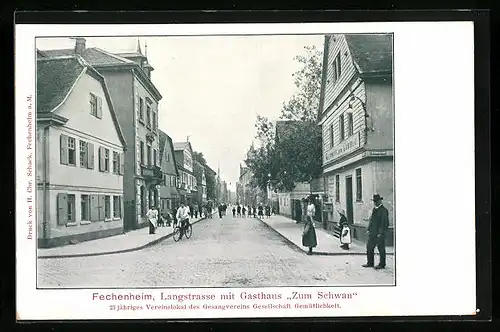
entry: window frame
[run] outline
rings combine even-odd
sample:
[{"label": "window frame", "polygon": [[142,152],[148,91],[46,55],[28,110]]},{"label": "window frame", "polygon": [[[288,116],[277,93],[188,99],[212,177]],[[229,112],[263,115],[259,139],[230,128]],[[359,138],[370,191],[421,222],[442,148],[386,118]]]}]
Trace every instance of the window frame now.
[{"label": "window frame", "polygon": [[356,187],[356,202],[363,202],[363,194],[362,173],[362,169],[361,167],[355,169]]},{"label": "window frame", "polygon": [[338,174],[336,175],[335,176],[335,201],[336,203],[340,203],[340,175]]}]

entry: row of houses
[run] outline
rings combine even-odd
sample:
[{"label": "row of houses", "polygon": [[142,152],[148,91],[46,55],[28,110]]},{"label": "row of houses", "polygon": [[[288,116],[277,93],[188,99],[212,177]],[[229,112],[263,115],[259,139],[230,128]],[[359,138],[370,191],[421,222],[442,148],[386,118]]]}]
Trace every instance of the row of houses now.
[{"label": "row of houses", "polygon": [[[303,199],[313,193],[317,198],[317,220],[321,220],[325,229],[333,230],[339,219],[338,209],[345,210],[355,238],[365,241],[367,227],[373,206],[371,199],[373,194],[377,193],[384,197],[384,204],[389,210],[391,232],[394,225],[394,105],[393,78],[393,39],[391,34],[334,34],[325,36],[324,44],[323,67],[318,123],[322,129],[322,159],[323,176],[308,183],[297,183],[293,192],[280,192],[273,196],[279,206],[280,213],[296,219],[304,212]],[[278,132],[281,126],[286,126],[287,122],[278,122],[276,126]],[[390,246],[393,236],[388,236]]]},{"label": "row of houses", "polygon": [[36,160],[38,243],[39,247],[51,247],[75,241],[79,242],[119,234],[148,225],[145,216],[152,204],[164,210],[176,208],[181,200],[189,203],[201,203],[207,200],[206,180],[207,172],[215,173],[208,165],[196,172],[191,142],[173,142],[171,137],[158,128],[160,93],[151,80],[152,67],[138,42],[136,51],[131,53],[111,53],[99,48],[87,48],[85,38],[75,38],[74,49],[37,50],[37,93]]}]

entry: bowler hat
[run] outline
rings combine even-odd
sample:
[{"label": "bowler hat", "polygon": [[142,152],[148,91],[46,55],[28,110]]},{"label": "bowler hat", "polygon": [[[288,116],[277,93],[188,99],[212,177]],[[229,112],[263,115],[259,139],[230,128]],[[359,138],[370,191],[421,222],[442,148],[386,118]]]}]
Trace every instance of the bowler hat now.
[{"label": "bowler hat", "polygon": [[374,194],[372,200],[375,201],[379,201],[383,200],[383,196],[382,198],[379,194]]}]

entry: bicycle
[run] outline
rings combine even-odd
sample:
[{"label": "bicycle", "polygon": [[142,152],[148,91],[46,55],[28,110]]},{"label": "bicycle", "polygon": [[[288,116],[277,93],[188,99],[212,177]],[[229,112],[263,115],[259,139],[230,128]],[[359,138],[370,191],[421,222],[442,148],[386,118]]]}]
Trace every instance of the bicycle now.
[{"label": "bicycle", "polygon": [[177,242],[181,239],[184,234],[188,240],[191,237],[192,233],[192,226],[189,222],[189,220],[186,220],[185,224],[180,226],[175,226],[173,234],[173,238],[175,242]]}]

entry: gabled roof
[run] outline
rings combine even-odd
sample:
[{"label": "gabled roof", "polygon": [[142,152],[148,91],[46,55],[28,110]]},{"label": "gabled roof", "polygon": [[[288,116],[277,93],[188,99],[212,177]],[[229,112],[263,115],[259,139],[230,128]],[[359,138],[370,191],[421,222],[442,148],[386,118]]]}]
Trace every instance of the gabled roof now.
[{"label": "gabled roof", "polygon": [[101,75],[84,60],[79,56],[69,56],[71,57],[48,58],[37,58],[37,113],[43,114],[56,112],[60,105],[62,105],[74,88],[76,84],[83,75],[87,74],[91,76],[101,83],[112,119],[121,142],[124,148],[126,148],[126,142],[117,118],[112,101],[103,76]]},{"label": "gabled roof", "polygon": [[393,41],[392,34],[346,34],[345,38],[351,54],[358,70],[361,74],[376,73],[392,73],[393,45]]},{"label": "gabled roof", "polygon": [[[110,53],[106,51],[99,48],[86,48],[81,55],[90,65],[98,67],[99,66],[109,66],[124,65],[129,64],[131,65],[136,64],[131,60],[127,59],[118,55]],[[43,50],[44,55],[48,57],[54,57],[75,56],[76,54],[74,49],[59,49],[55,50]]]},{"label": "gabled roof", "polygon": [[59,105],[63,102],[76,83],[79,77],[83,74],[85,67],[82,62],[75,57],[67,57],[58,59],[48,59],[42,58],[37,60],[37,113],[46,113],[51,112]]},{"label": "gabled roof", "polygon": [[65,49],[47,50],[39,51],[38,56],[44,56],[48,58],[55,58],[73,56],[79,55],[92,66],[101,70],[108,69],[121,68],[134,69],[138,76],[140,78],[145,82],[146,86],[150,87],[153,93],[159,101],[162,97],[160,93],[143,71],[137,63],[118,54],[111,53],[96,47],[91,48],[86,48],[81,54],[77,54],[74,49]]},{"label": "gabled roof", "polygon": [[194,152],[192,148],[191,143],[188,141],[184,142],[175,142],[173,143],[174,149],[174,151],[179,151],[184,150],[187,146],[192,151],[190,152]]},{"label": "gabled roof", "polygon": [[[168,144],[173,152],[175,152],[173,145],[173,143],[171,137],[161,130],[158,130],[159,134],[159,141],[160,149],[159,147],[160,153],[160,164],[163,158],[164,152],[164,151],[167,144]],[[175,153],[172,153],[171,157],[176,170],[177,175],[179,174],[178,167],[178,165],[175,159]]]}]

